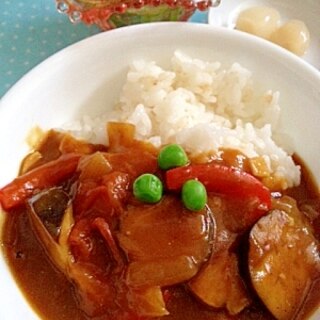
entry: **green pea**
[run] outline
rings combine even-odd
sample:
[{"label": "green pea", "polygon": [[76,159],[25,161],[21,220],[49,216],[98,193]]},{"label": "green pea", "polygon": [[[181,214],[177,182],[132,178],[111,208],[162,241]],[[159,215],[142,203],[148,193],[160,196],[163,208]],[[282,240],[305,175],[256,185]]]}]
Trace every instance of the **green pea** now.
[{"label": "green pea", "polygon": [[161,180],[156,176],[152,174],[147,173],[140,176],[134,181],[133,186],[133,193],[136,198],[142,202],[153,203],[160,201],[163,191],[163,186]]},{"label": "green pea", "polygon": [[204,208],[206,204],[207,200],[207,194],[205,186],[199,181],[197,180],[193,180],[193,179],[185,182],[182,187],[182,201],[186,208],[193,211],[198,211]]},{"label": "green pea", "polygon": [[166,170],[172,168],[186,165],[189,161],[187,156],[184,150],[180,145],[176,144],[172,144],[165,146],[160,152],[158,158],[158,164],[161,169]]}]

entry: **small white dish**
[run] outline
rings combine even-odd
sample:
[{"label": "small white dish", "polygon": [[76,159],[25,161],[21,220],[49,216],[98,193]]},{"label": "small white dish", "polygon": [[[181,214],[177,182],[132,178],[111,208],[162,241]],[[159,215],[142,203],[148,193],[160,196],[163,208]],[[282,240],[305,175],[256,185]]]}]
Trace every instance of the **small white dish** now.
[{"label": "small white dish", "polygon": [[309,29],[311,41],[309,49],[306,54],[302,58],[304,59],[315,67],[320,70],[320,1],[316,0],[295,1],[287,0],[245,0],[241,1],[235,0],[223,0],[219,6],[215,8],[210,8],[208,16],[208,22],[210,25],[224,27],[231,29],[234,29],[239,13],[245,9],[256,6],[267,6],[276,9],[280,14],[283,22],[290,19],[298,19],[303,21]]},{"label": "small white dish", "polygon": [[[320,73],[306,62],[268,42],[241,32],[235,32],[226,28],[216,28],[203,24],[177,23],[159,23],[133,26],[102,33],[70,46],[43,62],[20,80],[0,101],[0,188],[16,176],[21,161],[28,151],[26,136],[31,128],[38,125],[45,129],[59,126],[81,116],[81,114],[97,115],[112,107],[120,92],[120,88],[124,82],[129,62],[136,58],[151,59],[165,67],[174,51],[178,48],[190,56],[213,61],[219,60],[227,65],[236,61],[253,72],[253,77],[262,87],[280,91],[281,97],[283,131],[291,137],[296,151],[306,162],[320,186],[320,163],[317,156],[320,150],[319,130],[320,108]],[[14,281],[0,252],[0,320],[34,320],[38,318],[26,302]],[[313,318],[320,316],[318,312]]]}]

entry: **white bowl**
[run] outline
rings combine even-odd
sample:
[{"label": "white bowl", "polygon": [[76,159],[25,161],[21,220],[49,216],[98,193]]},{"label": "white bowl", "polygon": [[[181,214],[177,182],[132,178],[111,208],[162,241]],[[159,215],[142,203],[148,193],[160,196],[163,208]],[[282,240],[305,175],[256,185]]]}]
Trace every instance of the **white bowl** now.
[{"label": "white bowl", "polygon": [[[320,73],[314,68],[294,55],[258,38],[224,28],[215,28],[210,25],[182,23],[176,23],[161,23],[132,26],[102,33],[82,41],[67,48],[56,54],[35,68],[18,82],[1,100],[0,111],[0,146],[1,150],[0,163],[1,172],[0,187],[6,184],[16,176],[21,159],[29,151],[24,139],[31,128],[38,124],[45,129],[56,127],[85,113],[96,115],[104,108],[111,107],[119,94],[121,85],[124,81],[128,63],[135,58],[152,59],[165,66],[175,50],[180,49],[191,56],[214,61],[219,60],[224,63],[240,62],[243,66],[253,71],[255,80],[263,87],[281,91],[281,105],[283,110],[282,129],[292,138],[295,150],[304,159],[320,185],[320,163],[317,156],[320,150],[319,128],[320,114]],[[11,320],[21,319],[31,320],[38,319],[26,302],[16,286],[1,255],[0,258],[0,319]]]}]

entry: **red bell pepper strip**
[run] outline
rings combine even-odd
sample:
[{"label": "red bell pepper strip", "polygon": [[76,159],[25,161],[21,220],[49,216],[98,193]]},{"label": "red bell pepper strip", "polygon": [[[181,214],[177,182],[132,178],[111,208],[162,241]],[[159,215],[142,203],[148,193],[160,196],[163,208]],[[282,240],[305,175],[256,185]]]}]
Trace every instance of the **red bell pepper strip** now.
[{"label": "red bell pepper strip", "polygon": [[12,208],[23,204],[26,199],[30,196],[32,196],[35,191],[55,186],[57,184],[68,178],[76,171],[79,159],[82,156],[78,154],[66,154],[60,156],[58,159],[51,161],[32,170],[16,178],[11,182],[0,190],[0,203],[4,210],[8,210]]},{"label": "red bell pepper strip", "polygon": [[232,196],[238,198],[248,199],[253,198],[257,198],[261,207],[265,210],[269,210],[271,207],[271,195],[269,189],[262,184],[263,183],[250,174],[235,168],[215,163],[209,164],[199,164],[180,167],[166,171],[166,184],[168,189],[174,191],[178,191],[187,180],[192,179],[196,179],[203,183],[208,191]]}]

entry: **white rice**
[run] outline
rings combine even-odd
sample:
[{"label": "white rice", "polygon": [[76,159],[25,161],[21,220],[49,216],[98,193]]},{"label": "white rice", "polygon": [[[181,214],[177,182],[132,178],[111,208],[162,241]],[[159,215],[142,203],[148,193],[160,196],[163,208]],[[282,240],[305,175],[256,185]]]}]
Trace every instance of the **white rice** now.
[{"label": "white rice", "polygon": [[232,148],[240,151],[250,158],[260,156],[264,158],[272,175],[286,180],[286,188],[300,184],[300,167],[295,165],[290,154],[274,142],[273,137],[277,130],[277,125],[280,114],[279,99],[279,93],[269,91],[259,93],[253,83],[251,72],[236,63],[225,69],[219,62],[207,62],[197,59],[193,59],[178,51],[172,57],[170,70],[165,70],[152,61],[136,60],[130,66],[129,71],[118,102],[112,112],[108,112],[94,119],[87,116],[80,121],[64,126],[78,136],[99,143],[108,143],[105,133],[105,126],[107,121],[115,121],[128,122],[136,125],[136,135],[138,139],[149,141],[157,146],[175,142],[180,144],[190,153],[217,152],[222,148]]}]

